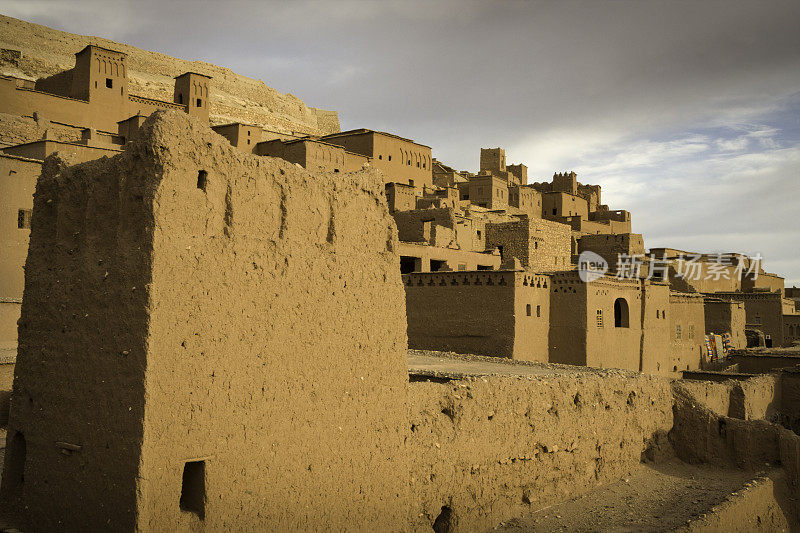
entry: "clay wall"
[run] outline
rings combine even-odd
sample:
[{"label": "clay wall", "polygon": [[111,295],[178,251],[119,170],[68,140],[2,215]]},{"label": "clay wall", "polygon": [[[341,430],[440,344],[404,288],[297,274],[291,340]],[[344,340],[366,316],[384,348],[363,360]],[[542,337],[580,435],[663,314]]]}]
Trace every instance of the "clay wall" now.
[{"label": "clay wall", "polygon": [[569,216],[567,217],[557,217],[558,219],[571,226],[573,230],[585,234],[627,234],[631,232],[631,226],[630,222],[620,222],[611,220],[597,221],[587,220],[580,216]]},{"label": "clay wall", "polygon": [[507,183],[502,179],[489,175],[478,175],[480,176],[471,177],[469,183],[469,198],[471,203],[489,209],[505,209],[509,204],[509,191]]},{"label": "clay wall", "polygon": [[745,308],[744,303],[734,300],[724,300],[712,298],[705,298],[705,312],[706,334],[719,334],[730,333],[731,347],[734,349],[741,349],[746,347],[747,343],[744,331],[746,323]]},{"label": "clay wall", "polygon": [[779,293],[717,293],[713,296],[728,300],[736,300],[744,303],[747,328],[758,330],[768,337],[767,346],[778,347],[784,345],[783,334],[783,304]]},{"label": "clay wall", "polygon": [[486,223],[486,244],[488,248],[501,247],[503,262],[512,258],[519,259],[523,267],[532,271],[544,272],[569,268],[571,260],[571,232],[568,226],[550,221],[525,217],[516,222]]},{"label": "clay wall", "polygon": [[488,272],[415,273],[403,276],[405,290],[409,348],[448,351],[509,358],[513,358],[515,350],[516,273],[504,271]]},{"label": "clay wall", "polygon": [[506,158],[504,149],[500,148],[481,148],[480,157],[480,171],[496,171],[503,172],[507,170],[506,163]]},{"label": "clay wall", "polygon": [[671,344],[671,351],[668,365],[674,371],[699,369],[706,353],[705,340],[705,314],[704,299],[702,295],[684,294],[671,292],[669,299],[669,317]]},{"label": "clay wall", "polygon": [[433,245],[436,241],[436,233],[440,234],[438,240],[443,241],[442,236],[447,235],[450,239],[439,245],[446,246],[455,238],[456,219],[454,210],[449,208],[442,209],[432,209],[401,211],[394,211],[393,216],[397,227],[400,241],[409,242],[424,242]]},{"label": "clay wall", "polygon": [[415,186],[421,191],[425,187],[433,186],[431,148],[418,144],[410,140],[381,132],[369,130],[354,130],[322,137],[323,141],[341,146],[349,151],[370,158],[370,165],[380,170],[383,174],[385,182],[400,182]]},{"label": "clay wall", "polygon": [[744,373],[766,373],[777,369],[790,368],[800,365],[800,356],[757,354],[753,355],[743,354],[732,354],[729,357],[730,364],[738,365],[738,371]]},{"label": "clay wall", "polygon": [[439,517],[439,531],[487,531],[507,519],[581,495],[595,487],[620,478],[642,461],[643,451],[650,455],[666,442],[665,434],[672,426],[672,397],[667,380],[641,375],[587,372],[579,377],[571,375],[522,378],[484,377],[443,383],[411,383],[409,452],[411,457],[412,529],[430,529]]},{"label": "clay wall", "polygon": [[579,238],[578,243],[578,254],[587,251],[591,251],[601,256],[606,260],[611,271],[616,271],[618,264],[620,255],[635,256],[642,256],[644,253],[644,242],[641,234],[636,234],[629,233],[625,234],[614,234],[584,235]]},{"label": "clay wall", "polygon": [[23,267],[27,253],[30,230],[30,217],[33,206],[33,193],[37,179],[41,171],[41,162],[8,155],[0,154],[0,242],[3,246],[0,250],[0,349],[6,348],[11,349],[16,347],[17,331],[17,321],[20,315],[20,306],[24,284],[24,272]]},{"label": "clay wall", "polygon": [[642,339],[641,372],[664,375],[672,375],[674,365],[669,365],[670,355],[670,322],[667,318],[670,312],[670,293],[668,284],[653,281],[642,283],[641,314]]},{"label": "clay wall", "polygon": [[262,135],[263,131],[260,127],[238,123],[215,126],[211,129],[224,137],[235,147],[248,153],[257,153],[257,146],[262,140]]},{"label": "clay wall", "polygon": [[0,355],[0,427],[6,427],[8,423],[8,417],[13,383],[15,363],[15,356],[10,356]]},{"label": "clay wall", "polygon": [[130,95],[126,95],[124,100],[101,99],[91,102],[42,92],[17,86],[16,80],[9,78],[0,78],[0,113],[21,116],[32,116],[36,113],[46,117],[50,121],[78,128],[92,128],[109,133],[115,133],[117,129],[117,122],[137,114],[148,115],[159,109],[184,109],[181,105]]},{"label": "clay wall", "polygon": [[513,187],[509,189],[509,205],[516,207],[527,214],[531,218],[542,218],[542,200],[541,193],[530,187]]},{"label": "clay wall", "polygon": [[42,161],[48,156],[56,151],[71,155],[75,157],[77,161],[88,161],[106,156],[112,156],[119,152],[122,147],[116,146],[103,147],[97,146],[90,146],[85,144],[56,141],[42,140],[10,147],[3,148],[2,152],[10,155]]},{"label": "clay wall", "polygon": [[[577,287],[578,291],[585,291],[587,301],[586,306],[587,311],[584,324],[586,329],[586,366],[619,368],[636,371],[640,370],[640,361],[642,330],[642,296],[641,285],[638,280],[620,280],[603,278],[587,284],[578,282],[584,287]],[[616,312],[618,300],[621,307],[622,321],[620,327],[616,325]],[[598,327],[598,310],[602,313],[603,323],[602,327]],[[553,297],[558,297],[561,293],[555,291],[559,286],[555,283]],[[577,284],[571,283],[566,287],[575,289]]]},{"label": "clay wall", "polygon": [[796,314],[788,315],[784,313],[783,321],[784,345],[789,346],[800,343],[800,315]]},{"label": "clay wall", "polygon": [[753,275],[743,277],[741,282],[743,292],[751,292],[762,291],[773,292],[780,291],[783,295],[784,289],[784,278],[775,274],[765,272],[761,271],[757,276]]},{"label": "clay wall", "polygon": [[501,256],[488,253],[442,247],[438,247],[416,243],[400,242],[398,246],[398,253],[401,258],[401,273],[440,271],[463,271],[486,270],[497,270],[501,264]]},{"label": "clay wall", "polygon": [[577,195],[578,191],[578,187],[577,176],[575,172],[554,173],[552,181],[552,191],[566,193],[572,195]]},{"label": "clay wall", "polygon": [[416,206],[416,191],[415,187],[395,182],[385,184],[385,192],[390,212],[414,210]]},{"label": "clay wall", "polygon": [[[20,332],[20,344],[3,483],[3,498],[35,511],[28,518],[36,529],[86,530],[249,529],[402,529],[407,521],[407,478],[396,475],[409,469],[401,447],[408,432],[405,320],[394,227],[383,199],[383,183],[375,173],[314,175],[284,162],[242,154],[197,121],[175,113],[151,116],[139,137],[115,158],[47,171],[38,184]],[[25,490],[18,490],[23,471]]]},{"label": "clay wall", "polygon": [[542,194],[542,216],[546,218],[553,217],[559,217],[578,216],[584,219],[588,219],[588,202],[582,197],[564,192],[550,192]]},{"label": "clay wall", "polygon": [[515,284],[516,288],[514,306],[515,328],[513,358],[519,360],[545,362],[549,362],[550,299],[550,277],[542,274],[516,273]]},{"label": "clay wall", "polygon": [[528,181],[527,173],[528,167],[523,164],[518,164],[514,165],[507,165],[506,167],[507,171],[511,173],[515,178],[515,182],[519,185],[527,185],[527,179]]}]

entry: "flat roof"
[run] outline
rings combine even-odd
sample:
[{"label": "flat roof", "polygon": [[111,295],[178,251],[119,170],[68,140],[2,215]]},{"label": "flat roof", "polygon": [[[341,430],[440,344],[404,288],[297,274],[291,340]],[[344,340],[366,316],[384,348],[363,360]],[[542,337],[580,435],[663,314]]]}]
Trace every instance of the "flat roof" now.
[{"label": "flat roof", "polygon": [[205,77],[209,79],[213,79],[211,76],[204,74],[192,71],[188,71],[181,74],[173,78],[176,79],[188,74],[194,74],[200,76]]},{"label": "flat roof", "polygon": [[348,130],[343,132],[335,133],[322,136],[322,138],[330,138],[344,136],[362,135],[371,133],[378,134],[390,137],[428,148],[431,148],[429,146],[418,143],[414,140],[386,132],[364,128],[360,128],[358,129]]},{"label": "flat roof", "polygon": [[43,163],[42,160],[34,159],[7,153],[0,150],[0,157],[2,157],[33,163],[41,165]]},{"label": "flat roof", "polygon": [[88,44],[82,49],[74,55],[78,55],[90,48],[97,48],[101,49],[105,51],[123,55],[124,56],[128,55],[124,52],[104,47],[100,45],[94,44]]}]

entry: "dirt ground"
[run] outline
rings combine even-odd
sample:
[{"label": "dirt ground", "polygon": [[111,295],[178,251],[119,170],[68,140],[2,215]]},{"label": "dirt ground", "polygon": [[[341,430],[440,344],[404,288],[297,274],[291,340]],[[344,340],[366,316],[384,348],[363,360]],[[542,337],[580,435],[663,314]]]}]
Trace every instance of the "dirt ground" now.
[{"label": "dirt ground", "polygon": [[497,530],[512,532],[543,532],[558,531],[581,532],[608,531],[622,532],[635,531],[670,531],[685,525],[724,501],[732,493],[744,487],[746,483],[756,477],[756,473],[733,469],[722,469],[705,465],[689,465],[677,459],[657,465],[642,465],[629,476],[617,482],[600,487],[582,497],[543,509],[524,517],[512,520],[498,526]]}]

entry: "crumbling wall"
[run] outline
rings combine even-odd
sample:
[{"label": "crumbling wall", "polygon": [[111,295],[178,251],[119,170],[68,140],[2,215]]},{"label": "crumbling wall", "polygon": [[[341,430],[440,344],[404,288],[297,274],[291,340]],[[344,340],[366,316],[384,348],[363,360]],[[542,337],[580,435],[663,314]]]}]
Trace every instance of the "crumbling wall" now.
[{"label": "crumbling wall", "polygon": [[745,379],[721,381],[680,380],[675,382],[674,387],[687,394],[696,402],[716,415],[749,420],[766,420],[773,421],[777,420],[782,408],[782,379],[776,375],[761,375]]},{"label": "crumbling wall", "polygon": [[672,426],[672,394],[666,379],[616,371],[588,371],[578,377],[574,374],[524,378],[485,377],[438,383],[411,383],[409,452],[412,458],[411,491],[413,495],[412,526],[421,530],[433,526],[438,531],[476,531],[489,529],[505,519],[579,495],[598,485],[621,477],[644,458],[652,459],[670,453],[665,434]]},{"label": "crumbling wall", "polygon": [[50,160],[37,188],[20,332],[20,346],[3,480],[4,500],[30,512],[31,530],[164,530],[205,527],[211,530],[250,529],[349,529],[400,530],[407,521],[408,481],[403,442],[408,433],[405,316],[394,229],[382,193],[383,184],[378,173],[312,174],[280,160],[243,154],[195,119],[172,111],[151,115],[134,141],[118,156],[63,169]]},{"label": "crumbling wall", "polygon": [[150,157],[132,161],[133,153],[93,162],[68,168],[56,156],[47,159],[36,188],[29,249],[25,269],[25,290],[19,325],[19,341],[1,492],[4,506],[30,512],[28,528],[38,530],[133,529],[136,521],[136,490],[145,396],[144,379],[146,361],[151,249],[148,229],[152,227],[152,213],[143,207],[147,184],[158,178],[162,168]]}]

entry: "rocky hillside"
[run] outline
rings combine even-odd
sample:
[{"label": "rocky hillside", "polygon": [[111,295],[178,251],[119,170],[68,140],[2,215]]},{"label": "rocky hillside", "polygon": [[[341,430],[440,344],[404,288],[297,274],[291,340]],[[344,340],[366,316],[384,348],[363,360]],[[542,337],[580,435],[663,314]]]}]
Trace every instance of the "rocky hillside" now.
[{"label": "rocky hillside", "polygon": [[219,124],[238,121],[257,124],[268,130],[289,133],[295,132],[322,134],[339,131],[338,116],[333,112],[307,107],[303,101],[290,94],[283,94],[268,86],[262,81],[239,75],[226,68],[199,61],[187,61],[102,38],[71,34],[6,16],[0,15],[0,49],[22,52],[18,60],[13,52],[0,54],[0,74],[34,79],[72,68],[74,64],[74,54],[88,44],[94,44],[127,53],[130,82],[130,94],[172,101],[174,82],[173,77],[188,71],[192,71],[211,76],[214,80],[210,102],[211,124]]}]

